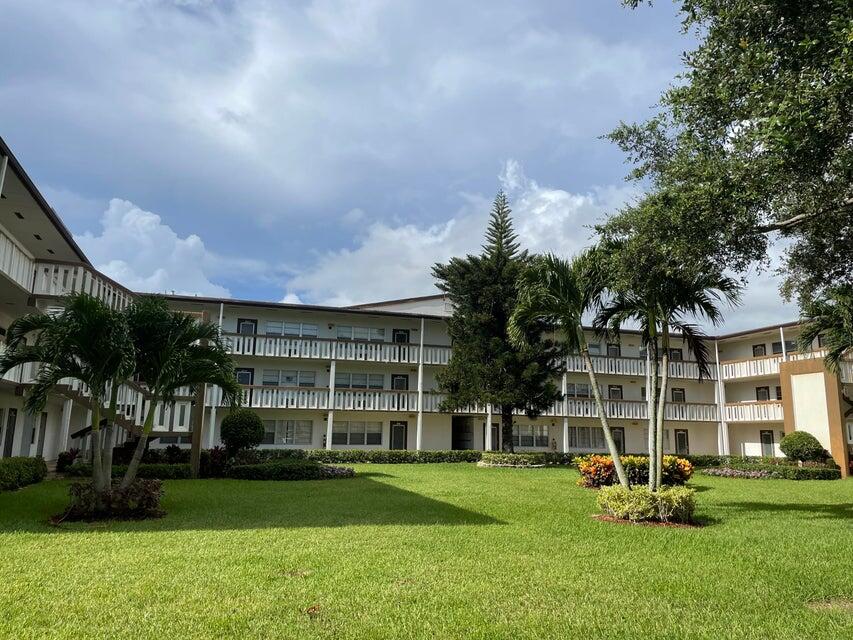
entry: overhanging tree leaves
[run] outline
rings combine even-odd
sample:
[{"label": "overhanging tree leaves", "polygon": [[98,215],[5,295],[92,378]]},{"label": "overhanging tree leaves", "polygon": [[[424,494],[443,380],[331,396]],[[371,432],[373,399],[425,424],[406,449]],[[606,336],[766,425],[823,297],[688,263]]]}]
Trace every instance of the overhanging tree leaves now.
[{"label": "overhanging tree leaves", "polygon": [[[847,0],[781,0],[759,3],[748,0],[679,0],[684,32],[696,36],[700,46],[683,56],[686,70],[661,98],[659,114],[643,124],[623,124],[610,135],[635,165],[631,178],[651,181],[651,196],[617,216],[604,228],[613,236],[622,236],[647,223],[666,227],[672,239],[671,248],[691,260],[710,256],[718,269],[744,270],[749,264],[766,258],[769,242],[779,234],[789,242],[784,265],[786,279],[783,290],[805,302],[823,293],[826,287],[853,282],[853,4]],[[625,5],[636,7],[641,0],[624,0]]]},{"label": "overhanging tree leaves", "polygon": [[453,315],[448,321],[448,331],[454,348],[448,367],[438,375],[439,387],[449,395],[442,408],[446,410],[463,410],[469,406],[491,404],[501,416],[503,450],[513,451],[513,411],[520,410],[535,418],[561,397],[553,379],[561,373],[560,357],[564,348],[543,337],[547,326],[540,320],[533,320],[519,329],[525,338],[516,345],[510,341],[507,331],[510,319],[517,303],[519,277],[530,260],[526,251],[521,251],[512,226],[511,212],[506,196],[501,191],[495,199],[482,254],[454,258],[445,264],[437,264],[432,268],[438,288],[447,294],[454,307]]}]

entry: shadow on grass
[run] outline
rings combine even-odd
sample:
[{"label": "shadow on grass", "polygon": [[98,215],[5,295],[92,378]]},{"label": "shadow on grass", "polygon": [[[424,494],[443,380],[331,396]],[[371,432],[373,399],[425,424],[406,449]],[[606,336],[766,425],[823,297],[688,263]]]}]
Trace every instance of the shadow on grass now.
[{"label": "shadow on grass", "polygon": [[368,472],[358,474],[355,478],[317,481],[251,481],[229,480],[165,481],[162,505],[167,515],[161,519],[67,524],[56,527],[46,524],[50,517],[63,511],[67,503],[67,482],[48,482],[16,492],[0,495],[0,533],[13,531],[50,532],[81,532],[127,530],[141,531],[226,530],[317,527],[343,527],[364,525],[395,526],[479,526],[505,523],[490,516],[450,504],[374,479],[381,477],[395,477],[385,473]]},{"label": "shadow on grass", "polygon": [[839,519],[853,522],[853,503],[839,504],[776,503],[762,502],[725,502],[716,506],[747,512],[759,512],[804,513],[818,518]]}]

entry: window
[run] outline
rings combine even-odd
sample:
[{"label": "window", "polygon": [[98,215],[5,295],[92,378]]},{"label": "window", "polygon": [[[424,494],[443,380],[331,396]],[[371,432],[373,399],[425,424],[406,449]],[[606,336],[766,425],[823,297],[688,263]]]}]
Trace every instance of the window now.
[{"label": "window", "polygon": [[265,331],[267,335],[303,336],[314,337],[318,336],[318,329],[316,324],[286,321],[267,321],[265,324]]},{"label": "window", "polygon": [[236,368],[235,371],[235,375],[239,384],[246,385],[253,385],[253,380],[254,370],[249,368]]},{"label": "window", "polygon": [[[664,452],[670,449],[670,433],[669,429],[664,429],[662,439]],[[643,429],[643,441],[647,446],[648,441],[648,428]]]},{"label": "window", "polygon": [[343,325],[338,325],[336,334],[338,339],[370,341],[385,341],[386,335],[386,328],[373,328]]},{"label": "window", "polygon": [[338,339],[352,339],[353,335],[353,326],[338,325],[336,328],[336,335]]},{"label": "window", "polygon": [[[797,342],[792,340],[785,340],[785,352],[789,353],[798,351]],[[783,354],[782,344],[781,340],[776,342],[773,342],[771,346],[773,354]]]},{"label": "window", "polygon": [[391,374],[391,388],[394,390],[408,390],[409,378],[408,374]]},{"label": "window", "polygon": [[382,445],[382,422],[342,421],[333,423],[333,429],[332,444],[353,445]]},{"label": "window", "polygon": [[601,355],[601,345],[597,343],[589,343],[588,348],[590,355]]},{"label": "window", "polygon": [[251,319],[238,319],[237,324],[237,333],[242,334],[255,334],[257,330],[257,320]]},{"label": "window", "polygon": [[645,401],[646,400],[647,400],[646,392],[646,388],[647,387],[643,386],[641,388],[641,399]]},{"label": "window", "polygon": [[752,348],[753,357],[762,357],[766,355],[766,344],[754,344]]},{"label": "window", "polygon": [[823,334],[819,334],[817,338],[818,347],[820,348],[824,346],[825,340]]},{"label": "window", "polygon": [[370,341],[385,341],[385,332],[386,334],[385,328],[370,328]]},{"label": "window", "polygon": [[335,387],[340,388],[367,389],[384,389],[384,374],[349,373],[343,372],[335,374]]},{"label": "window", "polygon": [[766,401],[770,400],[770,396],[769,387],[765,386],[761,387],[756,387],[756,401]]},{"label": "window", "polygon": [[263,371],[262,384],[266,386],[307,387],[315,387],[316,383],[316,372],[312,371],[280,370],[265,370]]},{"label": "window", "polygon": [[590,385],[586,383],[567,383],[567,397],[587,398],[591,397],[591,392]]},{"label": "window", "polygon": [[616,343],[607,343],[607,357],[621,357],[621,348],[620,344]]},{"label": "window", "polygon": [[686,397],[685,388],[678,388],[672,387],[671,392],[672,402],[685,402]]},{"label": "window", "polygon": [[265,430],[264,437],[261,443],[267,445],[275,444],[276,426],[276,420],[264,420],[263,422]]},{"label": "window", "polygon": [[570,448],[584,449],[589,450],[604,450],[606,447],[602,429],[599,427],[569,427],[569,444]]},{"label": "window", "polygon": [[281,335],[283,331],[283,323],[280,321],[267,321],[265,324],[265,333],[268,335]]},{"label": "window", "polygon": [[513,425],[513,442],[514,446],[527,447],[547,447],[549,443],[548,429],[548,425]]},{"label": "window", "polygon": [[608,398],[614,400],[623,400],[623,389],[621,385],[608,385]]},{"label": "window", "polygon": [[780,386],[776,386],[775,389],[776,396],[776,400],[782,401],[782,387]]},{"label": "window", "polygon": [[683,361],[683,353],[682,349],[678,348],[671,348],[669,351],[669,359],[672,361]]}]

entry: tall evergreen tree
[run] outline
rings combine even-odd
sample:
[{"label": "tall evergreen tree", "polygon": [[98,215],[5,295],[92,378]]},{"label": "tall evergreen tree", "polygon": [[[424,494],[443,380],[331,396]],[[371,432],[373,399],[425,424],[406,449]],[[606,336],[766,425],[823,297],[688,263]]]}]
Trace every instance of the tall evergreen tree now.
[{"label": "tall evergreen tree", "polygon": [[524,340],[517,344],[509,341],[508,324],[517,304],[519,277],[531,260],[526,251],[522,251],[512,225],[511,212],[506,195],[501,191],[495,198],[482,254],[452,258],[447,264],[434,264],[433,271],[439,289],[447,294],[455,309],[447,325],[454,350],[448,367],[438,375],[438,386],[449,395],[441,407],[446,411],[462,410],[473,405],[492,405],[494,411],[501,416],[502,448],[506,451],[513,451],[513,413],[519,409],[531,417],[537,417],[561,397],[553,379],[561,373],[563,347],[543,335],[547,328],[542,320],[534,319],[519,329],[524,332]]}]

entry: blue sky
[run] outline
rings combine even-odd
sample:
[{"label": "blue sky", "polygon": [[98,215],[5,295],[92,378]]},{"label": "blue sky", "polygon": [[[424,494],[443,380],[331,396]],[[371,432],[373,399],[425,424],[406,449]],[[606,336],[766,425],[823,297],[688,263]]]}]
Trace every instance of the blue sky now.
[{"label": "blue sky", "polygon": [[[129,0],[107,3],[0,0],[0,131],[97,266],[133,289],[338,304],[433,293],[429,265],[478,248],[491,198],[500,187],[510,194],[521,239],[528,248],[571,254],[589,241],[590,226],[639,193],[622,179],[627,170],[619,151],[599,137],[624,120],[643,120],[680,68],[680,54],[691,42],[681,35],[674,6],[664,1],[638,11],[623,10],[618,1],[410,2],[403,0],[241,2]],[[756,274],[747,309],[732,315],[726,329],[793,319],[794,310],[782,308],[771,277]]]}]

